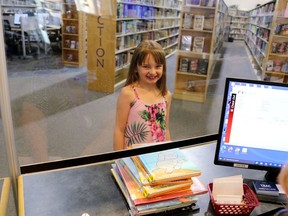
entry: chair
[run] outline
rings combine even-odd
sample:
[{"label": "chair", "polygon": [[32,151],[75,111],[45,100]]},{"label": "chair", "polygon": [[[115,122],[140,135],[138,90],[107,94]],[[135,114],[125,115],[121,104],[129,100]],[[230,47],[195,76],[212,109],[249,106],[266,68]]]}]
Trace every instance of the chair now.
[{"label": "chair", "polygon": [[36,43],[37,49],[37,55],[41,54],[40,53],[40,46],[42,42],[45,47],[45,52],[46,50],[46,45],[50,43],[49,38],[47,41],[47,32],[40,29],[36,15],[31,17],[29,16],[27,17],[21,17],[21,34],[23,53],[23,57],[26,58],[27,56],[27,48],[29,53],[32,53],[32,45],[34,41]]},{"label": "chair", "polygon": [[18,53],[18,46],[21,35],[22,34],[16,33],[18,32],[12,31],[12,29],[9,20],[4,19],[3,22],[4,30],[5,48],[6,54],[8,57],[12,57],[13,55]]}]

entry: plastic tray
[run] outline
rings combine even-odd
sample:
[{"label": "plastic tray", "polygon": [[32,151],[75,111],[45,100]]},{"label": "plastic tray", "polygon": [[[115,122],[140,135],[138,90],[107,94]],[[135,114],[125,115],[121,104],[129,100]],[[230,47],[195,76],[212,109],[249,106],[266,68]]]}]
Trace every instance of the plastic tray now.
[{"label": "plastic tray", "polygon": [[213,205],[214,210],[217,215],[248,215],[253,211],[255,207],[259,205],[258,199],[257,198],[253,191],[251,190],[247,184],[243,184],[244,194],[243,200],[243,204],[217,204],[214,199],[212,194],[213,188],[213,183],[209,183],[208,188],[212,205]]}]

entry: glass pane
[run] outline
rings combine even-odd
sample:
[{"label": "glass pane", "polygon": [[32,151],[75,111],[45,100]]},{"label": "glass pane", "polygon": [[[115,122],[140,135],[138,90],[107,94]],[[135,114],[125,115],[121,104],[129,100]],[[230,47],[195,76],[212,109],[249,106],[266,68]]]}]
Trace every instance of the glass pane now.
[{"label": "glass pane", "polygon": [[2,117],[0,122],[1,126],[0,133],[0,181],[0,191],[1,197],[0,214],[7,215],[15,216],[17,215],[16,202],[12,188],[12,180],[9,169],[8,159],[6,145],[3,130],[3,126]]},{"label": "glass pane", "polygon": [[[151,7],[145,7],[145,16],[158,16],[154,21],[128,19],[122,10],[123,4],[112,1],[99,13],[105,11],[105,15],[99,18],[78,11],[74,0],[57,1],[42,1],[36,4],[32,1],[20,2],[26,7],[11,7],[8,3],[2,8],[5,31],[6,53],[11,103],[17,153],[20,164],[24,165],[114,151],[113,142],[117,102],[120,90],[125,82],[127,68],[135,47],[140,41],[148,38],[158,41],[167,55],[167,86],[173,97],[170,110],[170,131],[172,140],[177,140],[217,133],[224,89],[225,77],[236,77],[250,79],[264,79],[259,72],[259,64],[253,59],[252,54],[263,59],[255,49],[248,48],[251,42],[245,34],[236,39],[225,34],[224,38],[213,36],[217,27],[212,25],[215,19],[219,22],[223,19],[217,15],[213,1],[209,1],[209,5],[199,5],[202,9],[197,11],[197,18],[199,22],[195,27],[198,35],[193,35],[190,30],[179,32],[180,20],[188,17],[180,12],[185,1],[167,1],[166,9],[159,5],[162,1],[158,1]],[[191,55],[186,53],[177,42],[183,43],[179,37],[184,34],[192,47]],[[218,8],[228,13],[228,0],[226,5],[222,2],[222,6]],[[108,67],[102,72],[96,73],[94,67]],[[185,71],[185,58],[189,63],[189,71]],[[194,55],[200,47],[205,54]],[[185,27],[195,28],[193,24],[185,22]],[[189,11],[193,14],[193,4]],[[217,46],[222,40],[223,46]],[[123,25],[128,25],[123,31]],[[220,31],[230,31],[224,28]],[[105,32],[110,28],[110,33]]]}]

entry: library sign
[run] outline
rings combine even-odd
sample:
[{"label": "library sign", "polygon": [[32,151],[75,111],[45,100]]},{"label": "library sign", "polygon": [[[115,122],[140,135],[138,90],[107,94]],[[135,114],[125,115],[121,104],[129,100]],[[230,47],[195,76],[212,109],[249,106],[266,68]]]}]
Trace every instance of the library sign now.
[{"label": "library sign", "polygon": [[87,66],[88,72],[87,77],[88,89],[97,91],[110,93],[114,92],[115,74],[114,72],[115,68],[115,46],[116,16],[109,15],[105,16],[101,16],[87,15]]}]

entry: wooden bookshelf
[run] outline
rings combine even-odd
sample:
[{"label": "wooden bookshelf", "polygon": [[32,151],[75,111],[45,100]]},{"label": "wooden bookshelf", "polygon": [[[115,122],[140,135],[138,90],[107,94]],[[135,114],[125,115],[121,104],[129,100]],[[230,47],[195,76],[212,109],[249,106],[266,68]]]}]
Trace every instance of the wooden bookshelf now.
[{"label": "wooden bookshelf", "polygon": [[63,25],[62,26],[62,58],[63,64],[67,66],[80,67],[85,65],[86,57],[85,58],[86,46],[85,47],[86,33],[85,16],[84,12],[77,11],[76,6],[74,0],[65,0],[63,4],[63,10],[64,12],[62,16]]},{"label": "wooden bookshelf", "polygon": [[[175,53],[177,48],[180,20],[180,12],[181,0],[136,0],[132,1],[112,0],[110,6],[111,10],[108,14],[101,16],[95,16],[89,15],[87,20],[88,24],[87,51],[88,89],[103,92],[112,93],[125,84],[128,69],[132,53],[135,48],[142,40],[149,39],[155,40],[162,45],[167,57]],[[99,40],[99,44],[94,42]]]},{"label": "wooden bookshelf", "polygon": [[265,57],[266,59],[270,36],[272,29],[272,24],[274,13],[275,1],[271,1],[267,3],[259,6],[249,12],[249,16],[248,20],[247,29],[246,43],[255,61],[258,65],[260,69],[261,73],[263,72]]},{"label": "wooden bookshelf", "polygon": [[271,30],[269,43],[265,60],[264,70],[262,78],[263,80],[284,83],[288,84],[288,0],[278,0],[275,6],[275,10],[272,25],[272,30]]},{"label": "wooden bookshelf", "polygon": [[211,77],[213,69],[217,59],[217,54],[221,49],[225,35],[225,22],[227,11],[227,7],[223,1],[199,1],[197,4],[197,1],[185,0],[183,4],[180,17],[181,17],[181,23],[178,44],[177,64],[176,68],[175,79],[174,98],[177,99],[199,102],[205,102],[210,77]]}]

